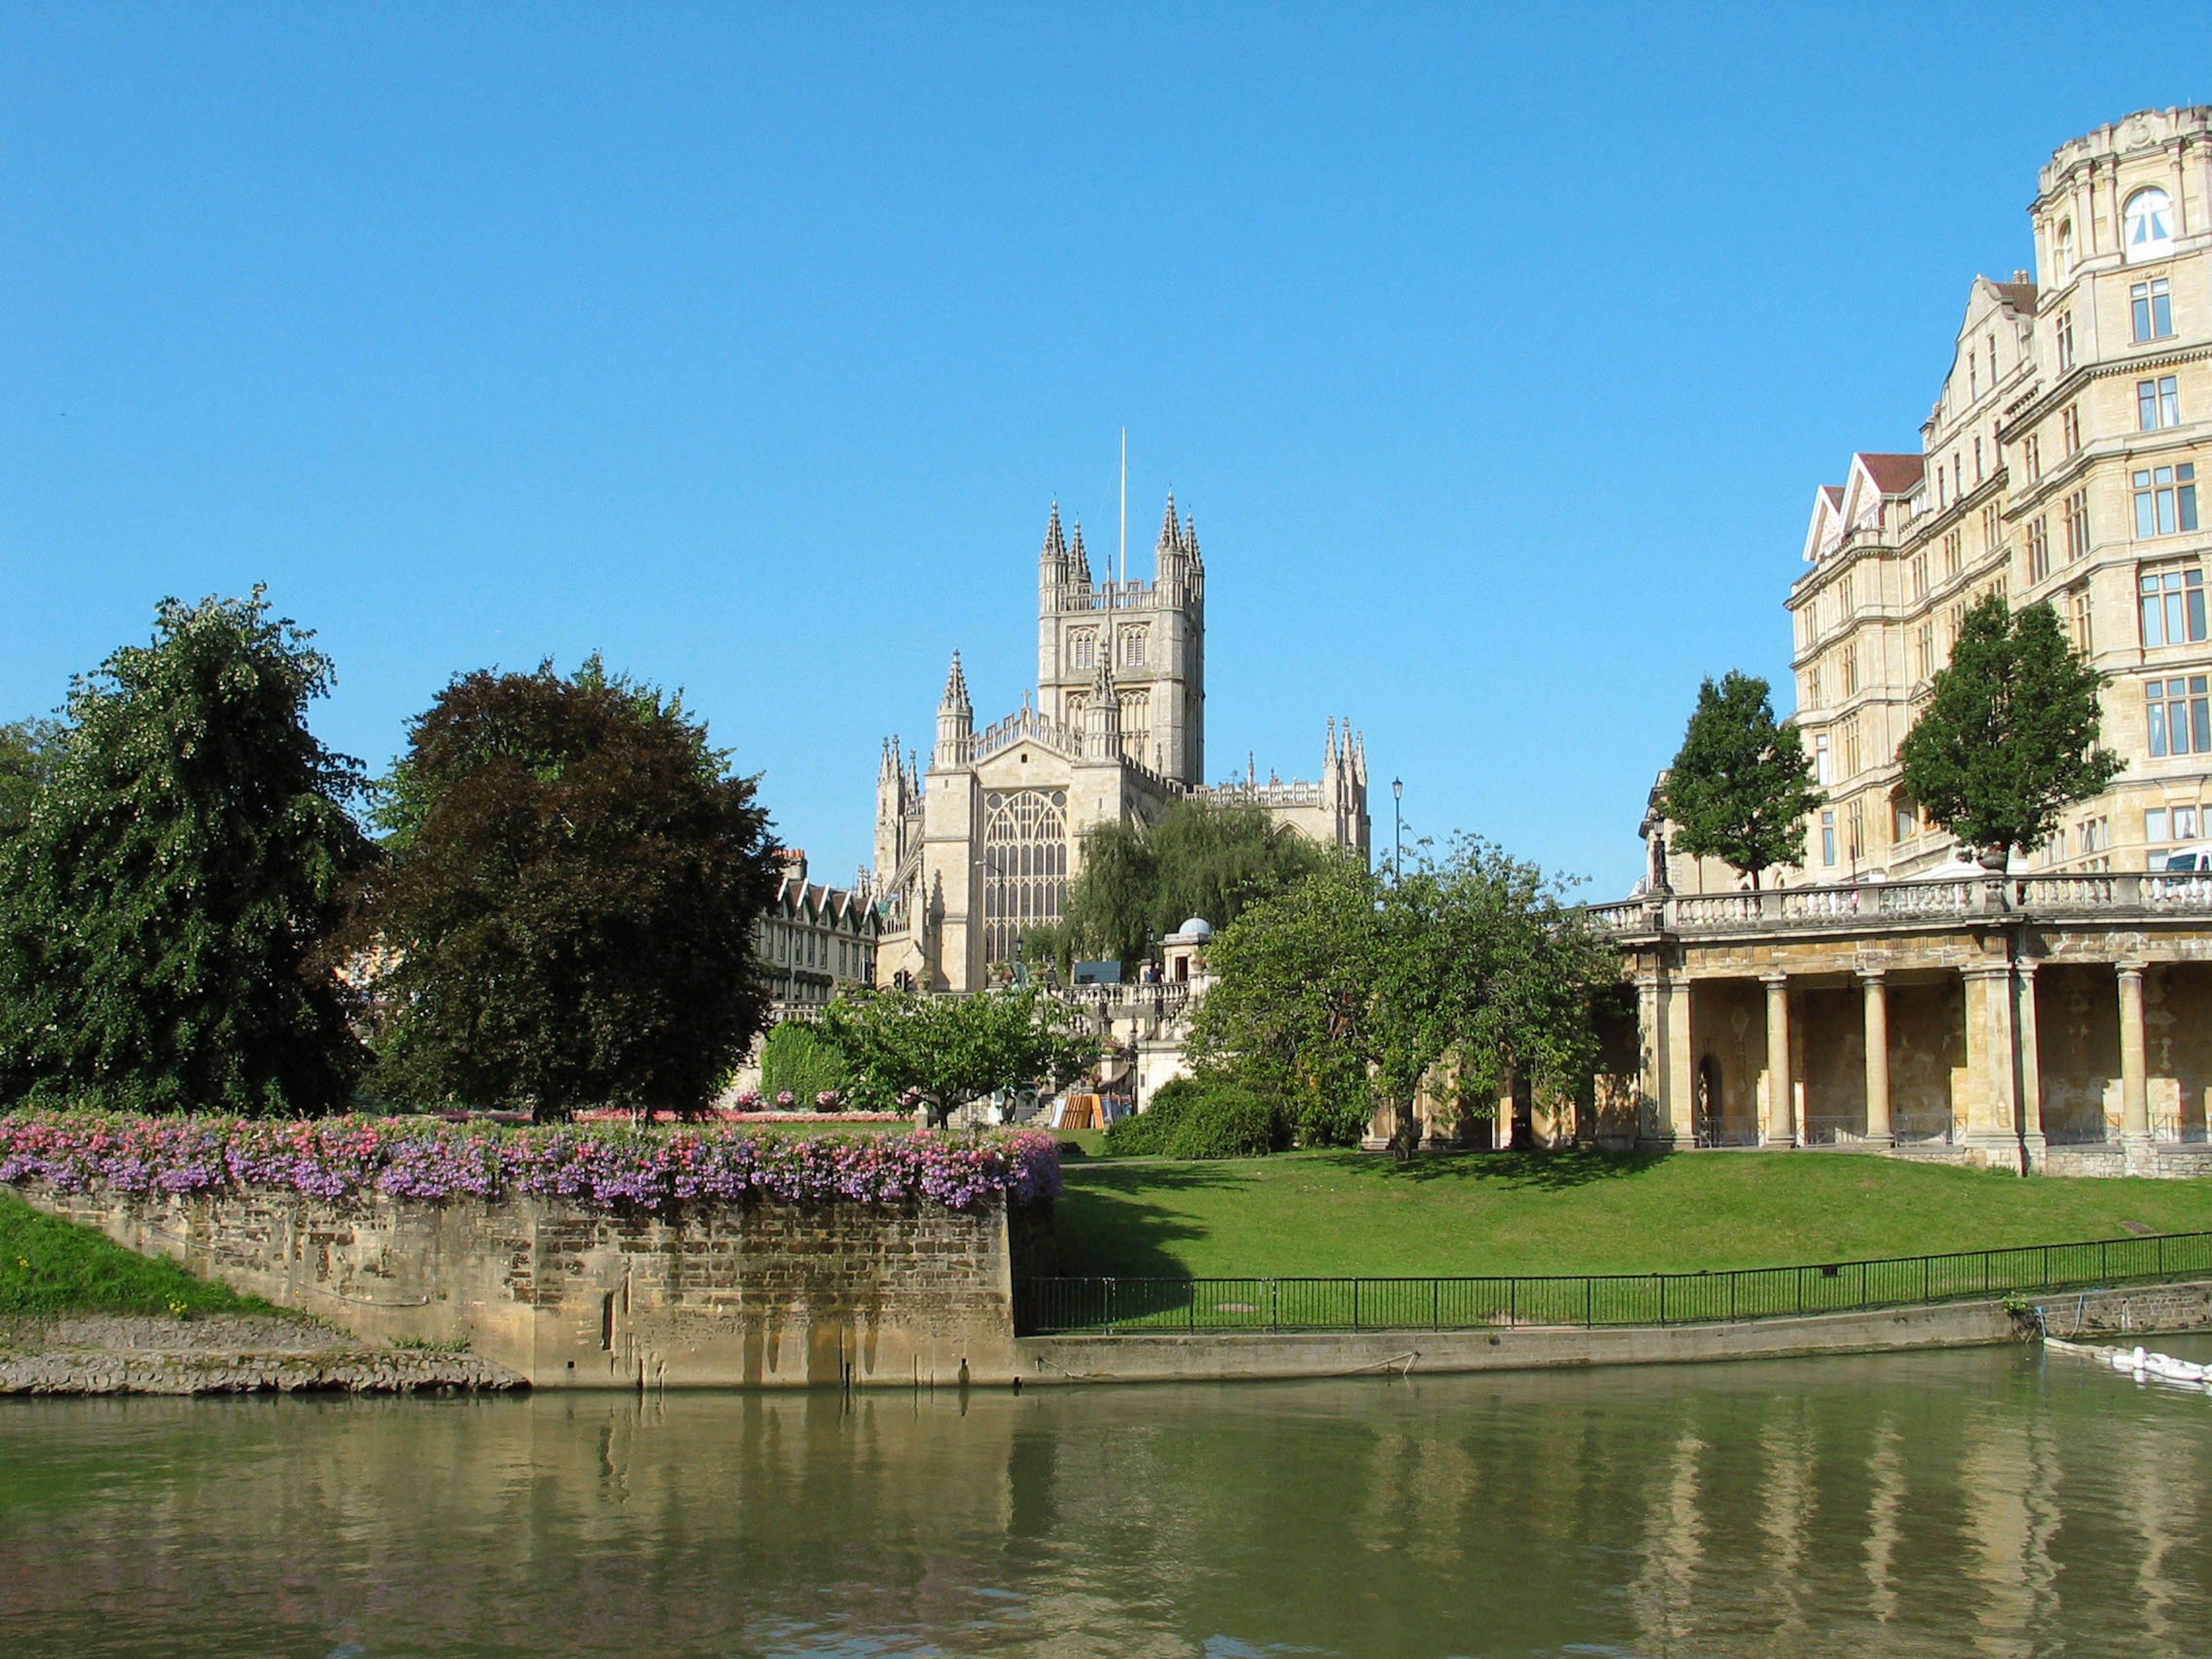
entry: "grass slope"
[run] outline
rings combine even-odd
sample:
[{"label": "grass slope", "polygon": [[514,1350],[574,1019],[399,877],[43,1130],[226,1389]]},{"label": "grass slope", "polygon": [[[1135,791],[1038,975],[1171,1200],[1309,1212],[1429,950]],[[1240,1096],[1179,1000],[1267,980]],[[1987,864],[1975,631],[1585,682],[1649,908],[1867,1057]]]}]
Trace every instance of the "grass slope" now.
[{"label": "grass slope", "polygon": [[2212,1231],[2212,1182],[2034,1178],[1850,1154],[1729,1152],[1638,1159],[1574,1152],[1425,1158],[1402,1165],[1374,1155],[1329,1152],[1211,1163],[1071,1161],[1057,1220],[1065,1272],[1168,1276],[1429,1275],[1686,1271],[1926,1254],[2124,1236],[2127,1221],[2159,1232]]},{"label": "grass slope", "polygon": [[266,1313],[273,1310],[257,1298],[241,1297],[219,1284],[197,1279],[169,1261],[143,1258],[93,1230],[47,1215],[0,1188],[0,1316],[90,1312],[158,1314],[167,1312]]}]

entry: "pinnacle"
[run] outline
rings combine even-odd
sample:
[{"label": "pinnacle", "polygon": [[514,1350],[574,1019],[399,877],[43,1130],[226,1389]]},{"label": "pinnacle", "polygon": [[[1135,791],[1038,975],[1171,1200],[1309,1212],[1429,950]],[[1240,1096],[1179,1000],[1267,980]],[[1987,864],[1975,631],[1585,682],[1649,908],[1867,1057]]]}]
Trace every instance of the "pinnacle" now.
[{"label": "pinnacle", "polygon": [[1157,547],[1158,550],[1171,550],[1180,545],[1179,526],[1171,489],[1168,495],[1164,519]]},{"label": "pinnacle", "polygon": [[1076,579],[1080,586],[1088,586],[1091,582],[1091,573],[1080,523],[1074,524],[1071,556],[1073,562]]},{"label": "pinnacle", "polygon": [[948,678],[940,706],[949,708],[969,708],[969,701],[959,652],[956,649],[952,653]]},{"label": "pinnacle", "polygon": [[1052,505],[1049,520],[1041,553],[1041,559],[1048,560],[1065,558],[1067,550],[1063,536],[1057,500]]}]

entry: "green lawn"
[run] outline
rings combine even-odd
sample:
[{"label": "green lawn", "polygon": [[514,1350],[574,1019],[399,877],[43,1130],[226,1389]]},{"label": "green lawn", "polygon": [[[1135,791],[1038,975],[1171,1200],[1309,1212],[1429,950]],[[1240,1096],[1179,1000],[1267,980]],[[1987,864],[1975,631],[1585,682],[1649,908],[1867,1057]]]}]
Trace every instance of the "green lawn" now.
[{"label": "green lawn", "polygon": [[270,1312],[267,1304],[194,1277],[170,1262],[139,1256],[93,1230],[46,1215],[0,1188],[0,1316],[46,1315],[66,1312]]},{"label": "green lawn", "polygon": [[1576,1152],[1425,1158],[1404,1164],[1366,1153],[1320,1152],[1209,1163],[1071,1161],[1057,1224],[1065,1272],[1159,1276],[1467,1274],[1686,1271],[1914,1255],[2126,1236],[2125,1222],[2160,1232],[2212,1231],[2212,1182],[2019,1177],[1852,1154],[1729,1152],[1639,1159]]}]

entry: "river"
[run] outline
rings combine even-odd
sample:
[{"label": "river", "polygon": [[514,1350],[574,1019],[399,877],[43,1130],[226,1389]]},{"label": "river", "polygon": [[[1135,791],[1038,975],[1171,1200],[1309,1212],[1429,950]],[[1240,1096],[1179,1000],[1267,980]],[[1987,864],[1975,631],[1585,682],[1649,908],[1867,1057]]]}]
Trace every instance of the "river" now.
[{"label": "river", "polygon": [[[483,1655],[767,1656],[1263,1656],[2212,1655],[2212,1398],[2140,1385],[2067,1357],[2009,1349],[1850,1359],[1322,1383],[866,1395],[0,1401],[0,1654],[380,1658]],[[2159,1345],[2212,1358],[2205,1338]]]}]

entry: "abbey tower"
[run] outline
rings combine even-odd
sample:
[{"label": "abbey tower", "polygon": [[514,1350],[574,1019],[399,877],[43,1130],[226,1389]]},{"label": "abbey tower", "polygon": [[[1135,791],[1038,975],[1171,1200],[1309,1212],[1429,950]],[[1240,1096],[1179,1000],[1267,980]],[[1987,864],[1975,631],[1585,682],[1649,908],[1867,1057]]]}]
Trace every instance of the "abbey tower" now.
[{"label": "abbey tower", "polygon": [[879,761],[873,881],[884,908],[877,982],[957,992],[984,987],[1012,963],[1025,931],[1060,918],[1067,882],[1079,869],[1084,833],[1103,823],[1152,819],[1182,796],[1253,804],[1322,842],[1368,850],[1365,746],[1346,722],[1328,721],[1320,781],[1260,781],[1255,771],[1210,789],[1205,786],[1205,570],[1193,519],[1179,519],[1170,495],[1155,549],[1152,580],[1095,580],[1079,527],[1068,538],[1054,506],[1038,557],[1037,685],[1018,711],[977,732],[964,670],[956,651],[939,702],[927,768],[889,739]]}]

